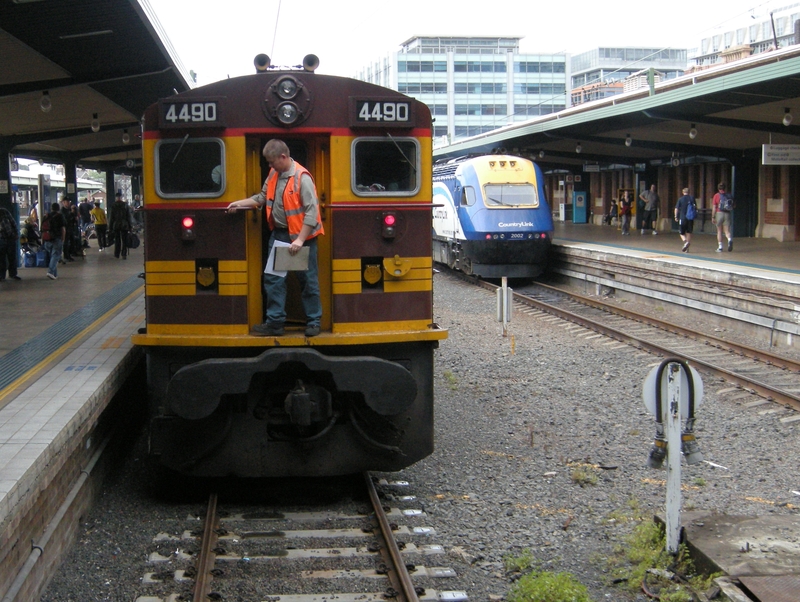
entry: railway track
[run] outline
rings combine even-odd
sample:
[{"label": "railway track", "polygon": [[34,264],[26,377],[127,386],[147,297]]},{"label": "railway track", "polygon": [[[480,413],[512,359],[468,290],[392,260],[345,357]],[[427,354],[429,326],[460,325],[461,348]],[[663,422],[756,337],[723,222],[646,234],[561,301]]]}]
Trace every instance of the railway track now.
[{"label": "railway track", "polygon": [[[456,573],[448,567],[427,565],[442,563],[444,548],[428,541],[434,532],[431,528],[413,524],[425,519],[425,512],[404,506],[414,502],[414,497],[388,493],[382,501],[371,475],[365,473],[364,481],[371,504],[370,508],[337,507],[286,509],[222,508],[216,494],[211,494],[201,530],[186,530],[177,540],[162,533],[153,539],[160,549],[175,549],[169,556],[154,552],[150,558],[154,571],[146,574],[141,582],[153,591],[136,598],[137,602],[172,602],[176,600],[251,600],[255,602],[312,602],[331,598],[341,602],[373,602],[389,600],[400,602],[460,602],[467,599],[466,592],[441,590],[433,586]],[[380,481],[382,489],[401,490],[408,483]],[[383,506],[387,501],[398,506]]]},{"label": "railway track", "polygon": [[[714,375],[766,399],[800,411],[800,362],[765,351],[694,331],[652,316],[626,310],[594,298],[587,297],[543,284],[532,284],[514,291],[514,300],[518,305],[553,315],[633,346],[660,355],[683,359],[698,369]],[[489,290],[496,290],[498,286],[487,282],[468,279]],[[796,415],[790,419],[799,419]]]}]

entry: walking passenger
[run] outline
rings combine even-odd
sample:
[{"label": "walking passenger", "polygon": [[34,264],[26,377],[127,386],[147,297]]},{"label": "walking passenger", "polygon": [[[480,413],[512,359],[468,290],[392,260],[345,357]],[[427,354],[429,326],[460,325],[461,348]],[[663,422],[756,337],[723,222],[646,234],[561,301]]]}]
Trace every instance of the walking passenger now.
[{"label": "walking passenger", "polygon": [[726,185],[723,183],[718,183],[718,191],[713,198],[713,212],[712,219],[716,226],[718,245],[717,252],[722,252],[725,240],[727,237],[727,251],[732,251],[733,244],[732,237],[732,213],[734,205],[733,199],[726,191]]},{"label": "walking passenger", "polygon": [[127,240],[128,234],[131,228],[128,207],[123,199],[122,192],[118,191],[116,194],[116,199],[111,208],[109,218],[110,228],[114,235],[114,254],[115,258],[122,257],[125,261],[128,255]]},{"label": "walking passenger", "polygon": [[622,235],[630,235],[630,228],[632,208],[632,204],[633,202],[628,191],[625,191],[619,202],[619,212],[621,217],[622,229]]},{"label": "walking passenger", "polygon": [[91,211],[91,219],[95,226],[95,230],[97,237],[98,244],[100,253],[108,246],[107,237],[108,222],[105,211],[100,206],[100,202],[94,202],[94,207]]},{"label": "walking passenger", "polygon": [[53,280],[58,279],[57,270],[59,261],[61,257],[64,242],[66,238],[66,227],[64,218],[59,208],[59,204],[55,202],[51,204],[50,211],[43,221],[42,226],[42,237],[44,241],[45,250],[49,253],[50,259],[48,268],[47,277]]},{"label": "walking passenger", "polygon": [[660,199],[656,191],[656,185],[653,183],[648,191],[642,193],[639,198],[644,202],[644,210],[642,214],[640,223],[641,235],[645,234],[645,230],[652,228],[652,234],[655,235],[657,234],[656,226],[657,214]]},{"label": "walking passenger", "polygon": [[690,245],[693,228],[693,221],[697,213],[696,202],[694,197],[690,195],[688,187],[682,189],[683,196],[679,198],[675,207],[674,215],[675,219],[679,224],[679,233],[683,243],[682,252],[688,252]]}]

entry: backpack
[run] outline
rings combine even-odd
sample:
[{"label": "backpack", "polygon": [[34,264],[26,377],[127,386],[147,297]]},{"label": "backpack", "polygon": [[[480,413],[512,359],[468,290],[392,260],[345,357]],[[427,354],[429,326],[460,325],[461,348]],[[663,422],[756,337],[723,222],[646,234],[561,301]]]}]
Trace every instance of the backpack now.
[{"label": "backpack", "polygon": [[694,200],[690,200],[687,205],[686,210],[686,220],[695,220],[697,213],[696,204]]},{"label": "backpack", "polygon": [[48,214],[43,218],[41,232],[43,242],[44,241],[50,241],[54,239],[50,231],[50,215]]},{"label": "backpack", "polygon": [[723,211],[732,211],[734,207],[734,202],[733,197],[726,193],[720,192],[718,210]]},{"label": "backpack", "polygon": [[11,241],[17,239],[17,234],[11,213],[4,209],[0,214],[0,237],[8,241]]}]

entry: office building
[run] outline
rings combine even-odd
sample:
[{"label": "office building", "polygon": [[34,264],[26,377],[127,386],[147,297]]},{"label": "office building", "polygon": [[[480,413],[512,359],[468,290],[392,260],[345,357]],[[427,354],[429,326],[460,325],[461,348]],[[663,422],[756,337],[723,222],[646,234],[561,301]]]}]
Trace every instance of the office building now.
[{"label": "office building", "polygon": [[654,69],[654,82],[675,78],[683,74],[687,68],[687,49],[624,47],[599,47],[572,57],[570,74],[571,100],[573,105],[614,95],[630,90],[634,86],[647,85],[647,71]]},{"label": "office building", "polygon": [[756,13],[756,9],[734,21],[729,28],[716,31],[712,35],[702,39],[697,54],[693,59],[697,70],[717,64],[729,62],[774,49],[796,44],[800,37],[796,33],[800,19],[800,3],[793,3],[770,12]]},{"label": "office building", "polygon": [[567,91],[568,56],[564,54],[522,54],[519,49],[520,37],[473,37],[415,36],[401,44],[400,50],[369,64],[356,75],[359,79],[395,89],[414,97],[428,105],[434,118],[434,134],[441,144],[479,134],[536,116],[559,111],[566,107]]}]

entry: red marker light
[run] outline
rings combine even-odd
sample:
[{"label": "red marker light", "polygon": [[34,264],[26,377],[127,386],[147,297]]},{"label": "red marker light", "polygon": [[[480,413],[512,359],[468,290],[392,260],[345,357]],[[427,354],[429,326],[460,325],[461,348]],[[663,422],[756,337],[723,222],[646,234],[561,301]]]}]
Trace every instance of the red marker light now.
[{"label": "red marker light", "polygon": [[190,241],[196,239],[196,233],[194,229],[195,220],[193,215],[186,215],[181,218],[181,239],[185,241]]},{"label": "red marker light", "polygon": [[397,222],[397,215],[393,212],[386,212],[382,214],[383,220],[381,235],[385,239],[394,239],[396,235],[396,231],[395,227]]}]

